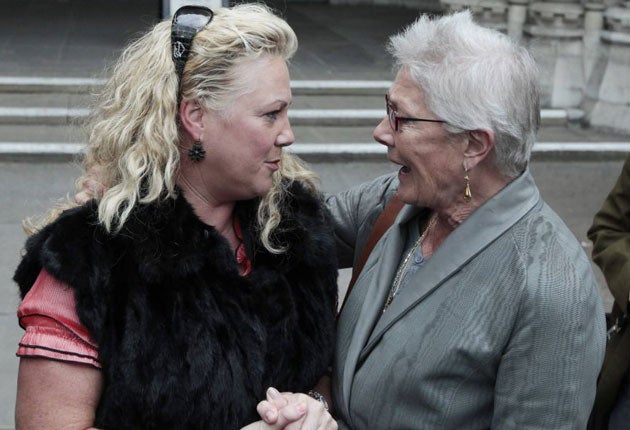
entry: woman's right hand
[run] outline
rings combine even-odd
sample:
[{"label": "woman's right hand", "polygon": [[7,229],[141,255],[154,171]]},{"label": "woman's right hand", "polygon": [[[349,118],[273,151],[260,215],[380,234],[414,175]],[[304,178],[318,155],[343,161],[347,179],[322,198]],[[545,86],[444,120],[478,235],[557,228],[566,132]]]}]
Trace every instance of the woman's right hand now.
[{"label": "woman's right hand", "polygon": [[286,428],[293,423],[301,423],[306,413],[306,405],[302,403],[295,403],[297,404],[288,405],[281,410],[280,413],[274,416],[273,423],[268,423],[262,420],[253,423],[241,428],[241,430],[281,430]]},{"label": "woman's right hand", "polygon": [[[338,427],[336,422],[321,402],[305,394],[299,393],[280,393],[274,388],[267,389],[267,399],[259,403],[257,409],[258,413],[266,424],[272,426],[266,428],[293,430],[337,430]],[[292,420],[286,418],[293,417],[295,409],[299,405],[304,405],[304,416],[300,418]]]},{"label": "woman's right hand", "polygon": [[81,180],[80,184],[81,188],[75,195],[75,202],[80,205],[82,205],[93,199],[102,197],[105,190],[105,186],[101,181],[103,177],[103,169],[95,165],[89,168]]}]

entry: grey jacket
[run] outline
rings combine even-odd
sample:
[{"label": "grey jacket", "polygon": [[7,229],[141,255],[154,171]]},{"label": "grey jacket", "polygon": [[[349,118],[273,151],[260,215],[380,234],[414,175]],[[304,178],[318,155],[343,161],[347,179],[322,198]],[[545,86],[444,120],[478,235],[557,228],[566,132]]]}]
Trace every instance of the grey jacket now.
[{"label": "grey jacket", "polygon": [[[333,396],[341,428],[364,429],[584,429],[593,401],[597,376],[603,359],[605,340],[604,312],[588,258],[568,228],[543,201],[529,172],[525,172],[480,208],[452,232],[421,269],[413,275],[412,282],[401,291],[384,315],[381,311],[404,248],[408,220],[415,220],[421,208],[405,206],[392,226],[375,247],[362,272],[339,320],[333,378]],[[338,224],[337,229],[344,257],[349,260],[351,247],[362,248],[374,220],[397,185],[394,178],[380,178],[327,201]]]}]

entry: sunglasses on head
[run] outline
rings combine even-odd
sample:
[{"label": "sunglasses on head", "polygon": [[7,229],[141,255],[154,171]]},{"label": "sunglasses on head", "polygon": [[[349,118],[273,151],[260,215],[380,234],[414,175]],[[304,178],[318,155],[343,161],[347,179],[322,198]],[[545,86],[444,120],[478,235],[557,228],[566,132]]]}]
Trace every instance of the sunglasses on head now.
[{"label": "sunglasses on head", "polygon": [[176,11],[173,17],[171,27],[171,45],[172,57],[175,67],[178,80],[178,86],[181,85],[182,74],[188,58],[193,40],[197,33],[203,29],[213,19],[213,13],[211,9],[201,6],[183,6]]}]

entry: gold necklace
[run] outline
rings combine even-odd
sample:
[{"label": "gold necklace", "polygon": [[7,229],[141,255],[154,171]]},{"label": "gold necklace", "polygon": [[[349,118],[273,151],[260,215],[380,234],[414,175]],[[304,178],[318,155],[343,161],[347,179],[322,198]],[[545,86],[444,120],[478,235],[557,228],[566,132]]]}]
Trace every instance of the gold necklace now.
[{"label": "gold necklace", "polygon": [[401,286],[403,274],[406,272],[407,266],[411,258],[422,244],[429,231],[437,222],[437,216],[434,214],[425,229],[406,256],[402,263],[399,267],[391,287],[385,304],[383,308],[383,312],[390,306],[394,298],[397,294]]}]

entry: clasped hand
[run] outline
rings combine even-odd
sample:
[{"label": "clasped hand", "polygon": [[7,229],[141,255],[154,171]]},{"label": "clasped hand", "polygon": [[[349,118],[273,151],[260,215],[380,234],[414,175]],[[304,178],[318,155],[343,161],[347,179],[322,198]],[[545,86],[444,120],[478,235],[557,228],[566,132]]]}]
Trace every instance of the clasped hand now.
[{"label": "clasped hand", "polygon": [[266,400],[261,401],[257,406],[257,410],[262,420],[244,427],[242,430],[336,430],[338,427],[336,422],[320,401],[316,400],[305,394],[299,393],[280,393],[274,388],[268,388],[266,395]]}]

